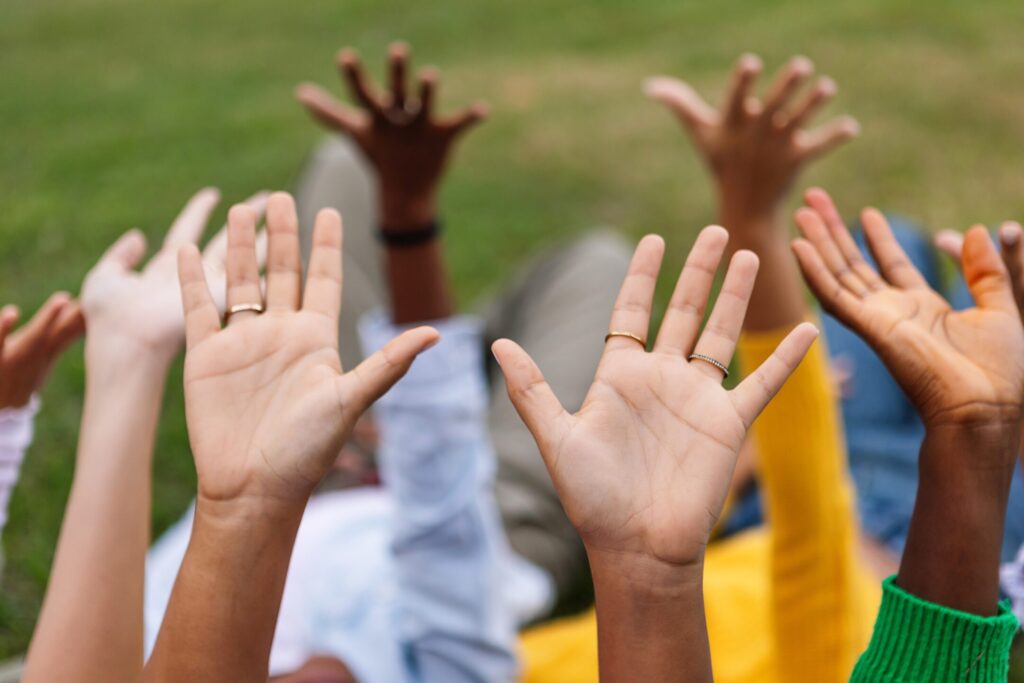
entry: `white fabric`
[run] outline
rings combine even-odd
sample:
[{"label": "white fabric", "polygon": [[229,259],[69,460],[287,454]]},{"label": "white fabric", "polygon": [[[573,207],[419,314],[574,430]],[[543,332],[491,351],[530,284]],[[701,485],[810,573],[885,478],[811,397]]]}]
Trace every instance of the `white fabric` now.
[{"label": "white fabric", "polygon": [[33,439],[33,422],[39,408],[39,401],[34,395],[27,405],[19,408],[9,408],[0,410],[0,533],[1,535],[8,518],[8,508],[13,490],[19,478],[21,465],[25,454]]}]

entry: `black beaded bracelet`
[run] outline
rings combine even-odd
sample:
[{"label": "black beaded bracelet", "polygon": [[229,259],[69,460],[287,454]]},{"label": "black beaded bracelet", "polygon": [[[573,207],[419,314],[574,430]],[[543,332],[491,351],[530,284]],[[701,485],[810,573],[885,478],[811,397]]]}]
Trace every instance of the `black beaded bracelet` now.
[{"label": "black beaded bracelet", "polygon": [[380,227],[377,232],[377,237],[385,246],[395,248],[406,248],[419,246],[430,242],[437,238],[441,231],[441,222],[435,219],[429,223],[413,227],[400,229]]}]

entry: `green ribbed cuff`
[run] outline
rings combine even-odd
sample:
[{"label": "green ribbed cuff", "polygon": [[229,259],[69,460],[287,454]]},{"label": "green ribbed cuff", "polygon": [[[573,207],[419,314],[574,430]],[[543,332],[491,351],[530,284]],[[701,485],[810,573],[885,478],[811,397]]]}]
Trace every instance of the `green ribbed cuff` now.
[{"label": "green ribbed cuff", "polygon": [[930,603],[914,596],[894,584],[894,576],[883,581],[883,596],[870,644],[859,660],[850,679],[852,683],[998,683],[1005,683],[1008,677],[1010,648],[1019,624],[1007,603],[1000,603],[997,616],[982,617]]}]

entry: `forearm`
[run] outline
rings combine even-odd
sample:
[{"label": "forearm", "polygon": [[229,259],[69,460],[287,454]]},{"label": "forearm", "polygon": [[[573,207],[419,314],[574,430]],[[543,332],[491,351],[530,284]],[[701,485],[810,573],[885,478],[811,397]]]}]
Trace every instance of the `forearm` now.
[{"label": "forearm", "polygon": [[403,324],[444,319],[451,316],[454,308],[449,286],[447,269],[445,264],[443,248],[439,237],[420,245],[387,248],[385,257],[393,320],[397,324]]},{"label": "forearm", "polygon": [[246,683],[267,680],[269,655],[292,548],[302,515],[301,507],[274,507],[199,500],[197,504],[191,539],[170,599],[153,654],[146,666],[145,679],[149,681],[232,682]]},{"label": "forearm", "polygon": [[150,476],[154,440],[168,364],[141,349],[115,351],[97,334],[86,347],[86,393],[74,479],[44,604],[29,652],[25,681],[136,681],[142,669],[142,614],[144,559],[149,538]]},{"label": "forearm", "polygon": [[598,636],[600,679],[602,683],[645,681],[700,683],[713,681],[703,599],[702,566],[668,569],[653,560],[626,560],[621,557],[602,557],[599,553],[589,552],[595,590]]},{"label": "forearm", "polygon": [[791,327],[807,319],[808,311],[797,264],[790,251],[787,227],[781,209],[752,213],[735,204],[724,193],[719,192],[719,221],[731,233],[726,258],[731,259],[732,255],[743,249],[752,251],[761,259],[757,279],[744,322],[744,330],[762,332]]},{"label": "forearm", "polygon": [[896,582],[904,590],[924,600],[964,612],[985,616],[995,615],[999,596],[998,574],[1006,505],[1020,438],[1020,426],[1015,418],[1004,422],[994,421],[968,428],[949,426],[929,427],[921,448],[918,491],[905,549]]}]

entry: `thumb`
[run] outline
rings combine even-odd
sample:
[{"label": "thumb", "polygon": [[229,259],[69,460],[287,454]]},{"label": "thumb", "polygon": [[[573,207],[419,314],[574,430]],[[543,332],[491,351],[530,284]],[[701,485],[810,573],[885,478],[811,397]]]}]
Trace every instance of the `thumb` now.
[{"label": "thumb", "polygon": [[967,285],[979,308],[1001,310],[1015,313],[1017,309],[1007,270],[984,226],[976,225],[965,234],[962,255],[962,268]]},{"label": "thumb", "polygon": [[549,468],[551,464],[548,460],[549,446],[559,439],[571,417],[562,406],[533,360],[518,344],[507,339],[501,339],[492,344],[492,350],[505,378],[509,397],[517,412],[533,436]]},{"label": "thumb", "polygon": [[440,339],[439,333],[433,327],[423,326],[406,331],[392,340],[357,366],[351,371],[340,376],[339,381],[343,399],[357,413],[353,417],[353,421],[406,374],[417,356],[437,343]]}]

